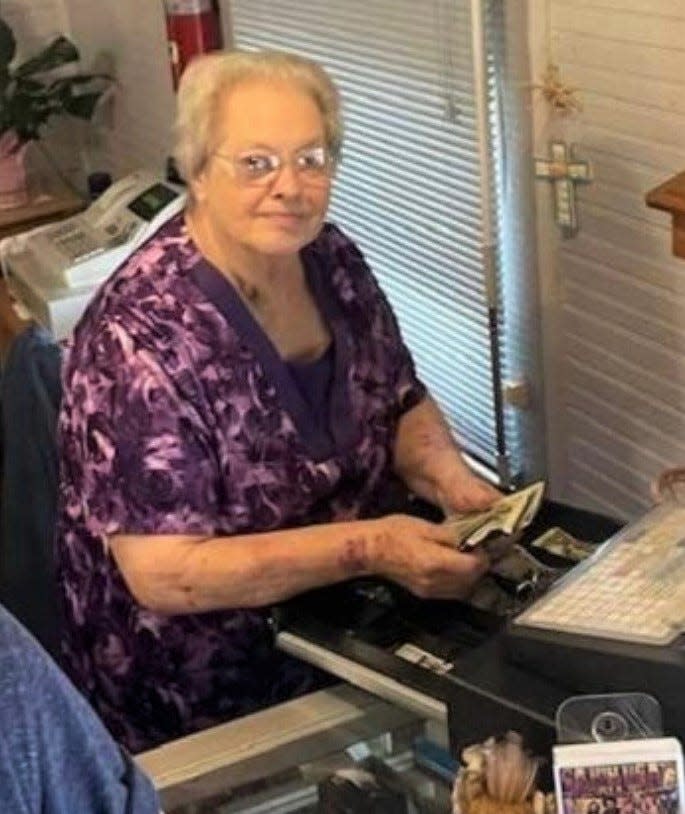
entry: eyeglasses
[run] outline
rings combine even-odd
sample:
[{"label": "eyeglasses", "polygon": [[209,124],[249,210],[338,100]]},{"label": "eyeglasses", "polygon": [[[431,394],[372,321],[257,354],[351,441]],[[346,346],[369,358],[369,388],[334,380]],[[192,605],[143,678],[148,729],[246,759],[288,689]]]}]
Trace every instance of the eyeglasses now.
[{"label": "eyeglasses", "polygon": [[279,154],[254,150],[233,156],[217,151],[213,155],[226,161],[232,169],[234,178],[239,184],[247,186],[266,186],[272,183],[285,164],[289,163],[304,184],[315,186],[322,186],[329,183],[336,163],[334,157],[326,147],[315,146],[302,149],[294,153],[290,159],[285,159]]}]

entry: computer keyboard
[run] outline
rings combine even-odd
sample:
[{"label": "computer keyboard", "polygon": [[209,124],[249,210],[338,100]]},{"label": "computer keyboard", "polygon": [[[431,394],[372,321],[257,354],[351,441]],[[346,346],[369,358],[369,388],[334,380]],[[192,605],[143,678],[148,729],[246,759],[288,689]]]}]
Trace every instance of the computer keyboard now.
[{"label": "computer keyboard", "polygon": [[514,620],[515,625],[656,645],[670,644],[685,628],[685,506],[677,503],[667,503],[652,510],[639,520],[625,528],[599,548],[597,552],[562,579],[545,595]]}]

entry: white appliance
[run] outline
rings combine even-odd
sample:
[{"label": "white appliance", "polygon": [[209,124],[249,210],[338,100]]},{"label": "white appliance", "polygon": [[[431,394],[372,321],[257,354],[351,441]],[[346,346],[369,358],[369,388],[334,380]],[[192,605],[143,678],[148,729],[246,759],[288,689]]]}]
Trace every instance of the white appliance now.
[{"label": "white appliance", "polygon": [[6,240],[1,247],[2,260],[10,292],[27,309],[31,316],[50,330],[57,340],[66,337],[75,325],[97,287],[156,230],[185,206],[185,195],[181,189],[164,181],[149,171],[142,170],[131,174],[114,184],[84,212],[62,221],[38,228]]}]

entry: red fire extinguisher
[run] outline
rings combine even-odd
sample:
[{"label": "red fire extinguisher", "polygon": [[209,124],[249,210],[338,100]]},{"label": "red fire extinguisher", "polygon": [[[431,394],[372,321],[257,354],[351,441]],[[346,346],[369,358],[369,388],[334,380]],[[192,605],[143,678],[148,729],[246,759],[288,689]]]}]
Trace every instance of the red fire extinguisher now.
[{"label": "red fire extinguisher", "polygon": [[174,88],[178,88],[178,82],[186,66],[196,55],[222,48],[221,22],[217,0],[164,0],[169,51]]}]

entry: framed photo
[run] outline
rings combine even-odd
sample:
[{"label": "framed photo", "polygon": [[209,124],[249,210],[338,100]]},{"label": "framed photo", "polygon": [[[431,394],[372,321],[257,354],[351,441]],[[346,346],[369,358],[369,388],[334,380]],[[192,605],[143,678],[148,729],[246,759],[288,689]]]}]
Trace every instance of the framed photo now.
[{"label": "framed photo", "polygon": [[682,750],[679,741],[674,738],[657,738],[625,741],[573,744],[554,747],[554,779],[558,814],[685,814],[685,800]]}]

